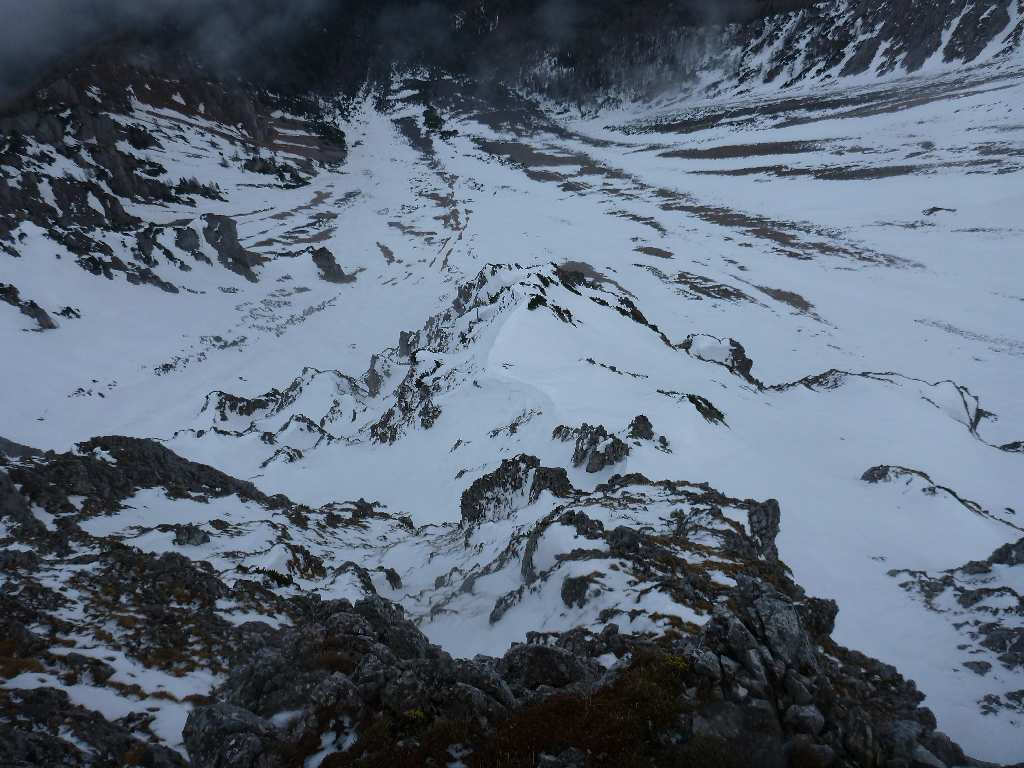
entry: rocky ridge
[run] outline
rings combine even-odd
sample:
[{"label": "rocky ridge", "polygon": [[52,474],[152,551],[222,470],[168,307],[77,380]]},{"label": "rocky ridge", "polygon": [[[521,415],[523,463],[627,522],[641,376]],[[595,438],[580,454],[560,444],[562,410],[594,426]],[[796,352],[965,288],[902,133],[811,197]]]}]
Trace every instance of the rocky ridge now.
[{"label": "rocky ridge", "polygon": [[[785,12],[717,26],[618,35],[595,80],[585,58],[534,50],[547,63],[496,86],[440,70],[395,71],[353,97],[286,96],[182,66],[91,60],[69,70],[0,117],[0,327],[15,373],[2,383],[11,437],[52,450],[0,441],[0,657],[0,762],[87,765],[630,765],[977,765],[946,738],[1012,763],[1022,706],[1019,472],[1021,410],[1011,386],[1021,353],[1007,247],[1020,237],[1003,213],[1021,166],[1018,70],[1020,3],[935,0],[926,10],[904,3],[785,3]],[[649,96],[671,74],[680,93],[723,100],[694,105],[669,99],[593,120],[561,109],[585,82],[587,98]],[[963,252],[996,266],[965,272]]]},{"label": "rocky ridge", "polygon": [[[116,691],[128,701],[178,700],[142,672],[150,669],[198,684],[183,735],[191,764],[197,766],[289,766],[318,755],[319,765],[442,765],[457,758],[467,765],[653,765],[682,760],[699,765],[964,765],[966,757],[936,726],[914,685],[888,666],[837,646],[830,638],[836,603],[809,597],[793,582],[773,543],[781,521],[778,503],[730,500],[709,487],[618,476],[589,495],[571,487],[560,472],[525,458],[515,481],[495,478],[484,509],[476,486],[467,491],[462,528],[450,531],[472,552],[472,534],[527,486],[555,501],[554,509],[491,566],[476,570],[460,591],[506,561],[518,559],[525,589],[496,605],[492,620],[547,581],[556,582],[565,605],[583,607],[614,584],[602,583],[624,568],[649,586],[615,595],[614,605],[636,609],[604,613],[601,631],[534,632],[499,658],[456,659],[430,643],[400,607],[377,594],[369,574],[356,566],[363,597],[328,600],[295,584],[327,577],[321,560],[296,542],[288,530],[341,524],[338,533],[388,515],[361,501],[337,524],[338,509],[309,510],[142,440],[100,437],[70,454],[5,459],[0,478],[4,533],[5,678],[39,677],[40,686],[5,691],[0,757],[13,766],[57,758],[69,765],[182,765],[182,757],[161,745],[150,714],[136,713],[111,721],[73,702],[47,679]],[[117,514],[144,489],[154,489],[170,502],[207,505],[213,513],[232,497],[291,519],[277,534],[294,555],[286,572],[237,567],[232,574],[188,555],[211,539],[231,534],[225,522],[195,537],[161,520],[154,530],[175,534],[170,551],[160,554],[88,534],[89,521]],[[634,621],[646,591],[709,616],[701,626],[675,618],[661,631],[638,631]],[[692,507],[661,531],[600,522],[610,510],[621,521],[630,507],[651,505],[660,496]],[[555,554],[545,539],[554,527],[575,528],[576,548]],[[572,564],[583,564],[590,576],[572,576]]]}]

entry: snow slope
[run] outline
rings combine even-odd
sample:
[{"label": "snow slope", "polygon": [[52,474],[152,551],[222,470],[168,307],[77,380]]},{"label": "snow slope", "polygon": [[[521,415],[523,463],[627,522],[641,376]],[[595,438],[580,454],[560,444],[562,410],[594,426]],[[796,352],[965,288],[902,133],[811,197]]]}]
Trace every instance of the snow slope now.
[{"label": "snow slope", "polygon": [[[0,303],[0,330],[6,373],[0,380],[0,435],[24,444],[63,451],[98,433],[156,437],[178,453],[315,508],[365,498],[383,512],[364,532],[297,531],[292,539],[332,568],[302,573],[267,509],[242,501],[206,506],[143,492],[122,512],[82,523],[91,536],[115,536],[151,553],[182,549],[153,522],[200,525],[212,539],[184,552],[226,574],[241,566],[295,574],[294,588],[349,598],[367,590],[348,561],[372,574],[373,589],[405,606],[428,637],[460,655],[501,652],[528,632],[604,626],[609,608],[637,607],[624,628],[637,632],[708,620],[709,609],[660,592],[610,553],[581,562],[565,557],[581,534],[552,517],[558,499],[546,490],[468,521],[463,496],[472,483],[524,453],[566,471],[579,499],[605,525],[658,529],[694,499],[661,490],[624,511],[602,508],[602,484],[629,473],[715,488],[730,500],[777,498],[782,511],[778,553],[810,593],[839,602],[836,641],[894,665],[919,685],[942,728],[978,758],[1011,762],[1022,757],[1024,659],[977,628],[989,617],[1020,631],[1023,563],[997,562],[983,584],[999,586],[998,603],[963,605],[914,588],[1024,537],[1021,442],[1024,438],[1024,272],[1024,69],[1007,63],[883,82],[640,107],[580,118],[514,99],[495,106],[463,94],[457,84],[407,77],[382,102],[367,96],[346,117],[348,159],[295,187],[242,169],[214,123],[137,103],[131,116],[161,138],[161,148],[131,152],[220,188],[220,202],[126,204],[127,213],[161,225],[200,228],[203,214],[230,216],[244,248],[265,258],[250,278],[223,267],[207,242],[201,260],[184,252],[167,229],[159,242],[190,270],[158,255],[151,271],[179,292],[89,274],[44,229],[26,222],[15,233],[19,258],[0,258],[0,279],[60,318],[45,332],[15,307]],[[602,575],[576,606],[558,585],[596,570]],[[332,252],[347,281],[329,282],[309,254],[320,246]],[[712,547],[735,510],[722,500],[703,533]],[[161,715],[162,735],[181,728],[177,705]],[[630,425],[642,413],[653,427],[651,437],[633,435]],[[134,246],[110,233],[108,244],[128,261]],[[55,179],[70,171],[57,159],[39,172]],[[444,127],[427,125],[425,103],[438,110]],[[34,686],[27,675],[4,685]]]}]

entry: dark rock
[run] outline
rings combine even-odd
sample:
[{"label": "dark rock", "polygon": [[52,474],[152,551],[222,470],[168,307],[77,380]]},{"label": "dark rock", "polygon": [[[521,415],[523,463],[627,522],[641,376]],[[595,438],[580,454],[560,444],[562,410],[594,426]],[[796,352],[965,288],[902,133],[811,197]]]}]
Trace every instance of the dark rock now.
[{"label": "dark rock", "polygon": [[783,749],[782,732],[774,712],[768,702],[754,702],[748,707],[729,702],[713,703],[703,708],[693,719],[693,736],[720,740],[729,743],[738,753],[746,755],[750,765],[764,766],[764,768],[784,768],[786,762]]},{"label": "dark rock", "polygon": [[778,552],[775,541],[780,529],[781,513],[778,501],[774,499],[770,499],[748,509],[748,518],[752,536],[759,545],[759,554],[774,561],[778,559]]},{"label": "dark rock", "polygon": [[576,685],[590,685],[599,678],[603,670],[596,662],[579,658],[564,649],[542,645],[521,644],[512,647],[498,663],[497,669],[502,678],[509,684],[514,692],[534,691],[541,686],[560,689]]},{"label": "dark rock", "polygon": [[561,589],[561,598],[566,607],[573,608],[581,608],[586,604],[588,592],[590,585],[594,580],[592,576],[580,576],[578,577],[566,577],[563,581]]},{"label": "dark rock", "polygon": [[282,745],[277,734],[267,721],[242,708],[223,703],[194,709],[189,716],[182,735],[193,765],[202,768],[283,768],[286,764],[281,756]]},{"label": "dark rock", "polygon": [[813,705],[794,705],[785,710],[785,723],[797,732],[817,736],[824,727],[825,719],[819,710]]},{"label": "dark rock", "polygon": [[257,277],[254,268],[266,262],[265,258],[244,249],[239,243],[236,222],[230,217],[214,214],[206,214],[202,217],[206,223],[203,233],[206,240],[215,251],[221,264],[230,270],[244,277],[251,282],[257,282]]},{"label": "dark rock", "polygon": [[649,419],[644,415],[638,415],[632,421],[629,426],[629,437],[636,439],[652,440],[654,436],[653,426]]},{"label": "dark rock", "polygon": [[39,330],[52,330],[58,327],[46,311],[33,300],[22,299],[17,288],[13,285],[0,283],[0,300],[12,305],[25,315],[35,321]]},{"label": "dark rock", "polygon": [[33,514],[29,505],[22,493],[18,491],[8,473],[0,468],[0,520],[5,519],[14,523],[22,536],[40,536],[45,535],[46,529],[43,523]]},{"label": "dark rock", "polygon": [[199,237],[195,230],[187,226],[175,228],[175,243],[176,247],[191,254],[195,255],[200,253],[200,242]]},{"label": "dark rock", "polygon": [[556,427],[551,437],[563,441],[576,440],[572,459],[574,467],[585,466],[587,473],[595,473],[623,460],[629,455],[630,449],[620,438],[607,432],[606,428],[600,425],[594,426],[585,423],[576,429],[563,426]]},{"label": "dark rock", "polygon": [[887,465],[880,465],[867,469],[862,475],[861,480],[872,484],[882,482],[887,482],[890,478],[890,471],[891,467]]},{"label": "dark rock", "polygon": [[22,622],[10,616],[10,618],[0,618],[0,637],[4,638],[7,646],[0,655],[8,655],[14,658],[31,658],[47,648],[47,643],[43,638],[28,630]]},{"label": "dark rock", "polygon": [[198,526],[191,524],[175,525],[175,533],[174,544],[181,546],[199,546],[210,542],[210,535]]},{"label": "dark rock", "polygon": [[155,768],[186,768],[187,764],[179,754],[165,747],[146,743],[118,722],[110,722],[97,713],[71,703],[66,692],[46,687],[31,689],[0,690],[0,765],[21,768],[32,766],[79,766],[95,768],[125,764],[124,757],[131,754],[134,764]]},{"label": "dark rock", "polygon": [[606,539],[613,550],[624,552],[631,552],[636,550],[640,547],[644,540],[644,536],[639,532],[626,526],[618,526],[608,533]]},{"label": "dark rock", "polygon": [[570,748],[556,755],[540,754],[537,759],[537,768],[584,768],[587,764],[587,754],[580,750],[575,748]]},{"label": "dark rock", "polygon": [[356,279],[355,275],[346,274],[342,268],[338,265],[334,256],[331,251],[324,247],[319,247],[312,250],[312,259],[315,265],[319,270],[321,279],[330,282],[340,284],[354,282]]},{"label": "dark rock", "polygon": [[59,658],[61,664],[75,673],[76,680],[82,676],[88,677],[95,683],[102,684],[115,674],[115,669],[104,661],[83,655],[76,652],[71,652]]},{"label": "dark rock", "polygon": [[988,559],[988,563],[1013,566],[1020,565],[1024,565],[1024,537],[1014,542],[1005,544],[995,550]]},{"label": "dark rock", "polygon": [[541,467],[539,459],[530,455],[522,454],[511,459],[504,459],[499,468],[477,479],[462,494],[460,506],[463,525],[469,525],[500,516],[506,516],[514,510],[519,496],[525,494],[524,502],[534,502],[545,489],[560,498],[571,495],[572,487],[564,469]]}]

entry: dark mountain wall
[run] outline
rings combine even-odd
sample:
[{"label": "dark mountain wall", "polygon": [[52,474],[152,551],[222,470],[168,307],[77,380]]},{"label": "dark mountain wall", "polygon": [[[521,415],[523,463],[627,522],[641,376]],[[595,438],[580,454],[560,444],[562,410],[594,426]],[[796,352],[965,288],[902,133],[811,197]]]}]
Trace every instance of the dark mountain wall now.
[{"label": "dark mountain wall", "polygon": [[351,86],[388,71],[394,65],[421,64],[474,75],[508,76],[541,54],[554,52],[561,60],[583,69],[594,68],[618,38],[653,35],[660,29],[753,19],[814,4],[812,0],[549,0],[203,0],[158,0],[142,5],[124,0],[83,0],[70,5],[59,0],[39,0],[27,7],[16,0],[0,0],[0,9],[12,21],[0,35],[0,101],[9,102],[35,86],[53,70],[63,70],[82,57],[103,56],[130,51],[156,65],[173,66],[186,56],[219,77],[238,77],[283,91]]}]

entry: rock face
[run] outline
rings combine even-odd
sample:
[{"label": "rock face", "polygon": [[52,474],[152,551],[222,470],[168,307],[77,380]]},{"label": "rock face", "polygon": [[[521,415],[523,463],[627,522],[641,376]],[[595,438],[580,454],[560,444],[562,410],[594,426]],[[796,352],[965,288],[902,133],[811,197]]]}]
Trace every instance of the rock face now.
[{"label": "rock face", "polygon": [[[594,426],[584,424],[577,428],[571,428],[563,425],[555,428],[551,438],[565,442],[575,441],[572,457],[573,466],[578,467],[583,466],[588,473],[596,473],[622,461],[629,455],[630,447],[616,435],[611,435],[603,425]],[[643,424],[639,428],[644,431]]]},{"label": "rock face", "polygon": [[150,744],[134,733],[131,723],[110,722],[94,711],[72,703],[65,692],[49,688],[0,690],[0,763],[13,768],[48,765],[59,766],[146,765],[155,768],[185,768],[190,764],[176,752],[162,746]]},{"label": "rock face", "polygon": [[343,269],[338,265],[334,256],[327,248],[320,247],[312,250],[312,259],[317,268],[319,269],[321,278],[329,282],[342,284],[347,283],[354,282],[357,277],[345,273]]},{"label": "rock face", "polygon": [[[196,768],[292,765],[331,744],[336,750],[332,765],[442,762],[457,743],[466,765],[490,765],[498,753],[514,764],[552,765],[569,750],[608,765],[642,758],[642,764],[773,765],[955,765],[965,758],[935,727],[930,712],[919,707],[921,694],[891,668],[833,645],[788,597],[754,580],[742,579],[733,609],[719,613],[699,636],[651,641],[617,635],[613,626],[600,636],[577,632],[536,638],[529,644],[515,646],[499,659],[456,660],[428,642],[396,607],[378,598],[357,602],[306,602],[296,627],[267,636],[264,649],[233,670],[216,703],[195,709],[185,728],[186,747]],[[624,659],[607,671],[595,658],[611,653]]]},{"label": "rock face", "polygon": [[[725,75],[707,87],[712,93],[754,83],[796,84],[800,82],[868,74],[882,75],[900,71],[916,72],[928,61],[973,62],[988,48],[1006,59],[1020,43],[1024,28],[1011,0],[934,0],[924,18],[913,0],[867,0],[863,2],[794,0],[790,2],[757,2],[740,4],[716,6],[714,29],[684,22],[696,9],[685,3],[649,3],[647,13],[617,19],[615,6],[604,11],[613,18],[577,36],[570,62],[561,67],[537,66],[520,75],[528,86],[566,100],[592,97],[593,82],[612,92],[642,93],[654,82],[670,78],[699,80],[709,68]],[[667,53],[681,50],[689,52],[682,60]],[[554,59],[562,52],[556,47],[545,52]],[[720,24],[731,18],[736,24]]]},{"label": "rock face", "polygon": [[[994,324],[1024,304],[960,259],[917,263],[940,239],[1005,271],[1005,254],[983,248],[1021,233],[992,226],[1024,166],[1018,111],[1024,0],[772,0],[601,2],[360,0],[294,4],[296,61],[260,58],[299,75],[299,93],[258,86],[132,39],[57,68],[32,93],[0,110],[0,302],[3,407],[12,438],[67,447],[107,419],[161,440],[96,436],[59,453],[0,439],[0,766],[366,767],[806,766],[868,768],[975,765],[939,728],[910,675],[918,678],[943,726],[1004,752],[1024,711],[1024,548],[1012,475],[1024,445],[995,362],[1014,372],[1021,345]],[[965,385],[893,372],[879,335],[898,345],[955,343]],[[934,180],[1000,175],[991,196],[941,200]],[[844,76],[921,70],[918,78],[835,87]],[[813,196],[826,188],[868,190],[884,178],[893,212],[869,194]],[[993,308],[965,330],[949,324],[982,298]],[[378,63],[380,34],[417,64]],[[926,658],[914,629],[949,620]],[[328,71],[359,79],[354,96],[336,82],[308,95]],[[413,45],[394,31],[393,8],[414,18]],[[906,281],[915,276],[928,305],[907,312]],[[838,644],[851,636],[898,669]],[[359,45],[336,57],[338,22]],[[979,61],[982,67],[946,72],[942,61]],[[878,289],[868,313],[857,303],[861,289]],[[810,595],[827,583],[841,604]]]},{"label": "rock face", "polygon": [[0,300],[5,302],[16,308],[23,314],[32,319],[37,325],[38,330],[53,330],[58,326],[45,310],[32,300],[23,300],[15,286],[8,284],[0,283]]},{"label": "rock face", "polygon": [[537,499],[541,492],[547,490],[557,496],[567,496],[573,491],[564,469],[543,467],[535,456],[521,455],[512,459],[504,460],[498,469],[477,479],[463,493],[461,499],[461,517],[464,525],[471,525],[485,520],[508,515],[513,512],[517,502],[528,503]]},{"label": "rock face", "polygon": [[243,276],[251,282],[255,282],[257,278],[253,268],[258,266],[266,260],[243,248],[238,241],[237,225],[234,220],[226,216],[211,214],[204,215],[205,224],[203,234],[206,241],[215,251],[221,264],[234,272]]},{"label": "rock face", "polygon": [[[52,762],[90,767],[128,762],[157,766],[185,765],[179,754],[151,743],[150,717],[132,715],[114,722],[71,702],[59,685],[75,682],[103,689],[119,685],[120,666],[51,644],[54,631],[95,637],[143,666],[179,676],[220,675],[220,685],[194,697],[182,738],[193,768],[287,768],[326,752],[328,765],[444,765],[456,752],[466,766],[513,765],[959,765],[966,758],[940,731],[916,687],[891,668],[831,641],[836,603],[809,597],[792,581],[774,546],[782,515],[778,503],[732,500],[707,487],[618,475],[591,494],[572,488],[563,469],[544,468],[534,456],[518,456],[473,483],[462,499],[465,543],[485,525],[498,525],[547,494],[560,505],[500,558],[465,581],[461,592],[519,552],[523,583],[534,590],[551,578],[549,533],[557,528],[574,530],[581,544],[555,558],[562,564],[584,563],[586,570],[558,581],[561,601],[572,610],[586,610],[592,593],[609,589],[602,563],[611,560],[685,604],[711,612],[703,627],[676,622],[665,632],[623,632],[611,611],[598,630],[533,633],[499,657],[454,658],[426,638],[401,607],[376,593],[371,572],[352,562],[329,575],[320,559],[289,535],[284,541],[295,562],[291,578],[265,571],[263,583],[238,578],[231,585],[207,563],[173,552],[151,553],[95,538],[86,531],[145,489],[161,488],[168,498],[222,504],[234,498],[308,528],[312,511],[261,493],[249,484],[185,460],[151,441],[112,437],[95,439],[64,455],[23,452],[0,467],[0,523],[21,549],[5,551],[0,675],[9,678],[28,670],[50,684],[0,693],[0,762],[16,766]],[[599,513],[627,519],[628,509],[661,504],[681,512],[665,534],[602,524]],[[328,600],[292,587],[293,579],[335,579],[350,573],[363,585],[363,598]],[[164,526],[181,551],[212,546],[212,537],[195,523]],[[714,552],[714,565],[732,574],[730,584],[694,567],[694,554]],[[353,534],[381,513],[362,500],[352,505]],[[61,594],[44,585],[61,562],[75,569]],[[747,511],[749,536],[720,514],[726,506]],[[994,552],[992,565],[1019,564],[1019,546]],[[494,608],[498,618],[528,597],[520,591]],[[321,511],[323,532],[339,525],[336,505]],[[225,620],[236,604],[256,620]],[[386,572],[390,589],[404,588],[398,573]],[[34,505],[54,516],[46,525],[32,511]],[[212,526],[218,536],[232,527],[222,520]],[[117,618],[114,636],[106,629],[111,611]]]}]

